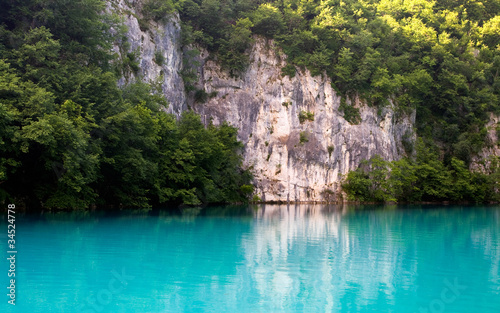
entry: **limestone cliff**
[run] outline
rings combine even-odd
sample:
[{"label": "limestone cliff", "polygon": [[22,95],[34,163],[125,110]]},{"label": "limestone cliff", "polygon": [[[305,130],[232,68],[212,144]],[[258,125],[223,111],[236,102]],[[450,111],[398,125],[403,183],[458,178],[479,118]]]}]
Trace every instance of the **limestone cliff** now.
[{"label": "limestone cliff", "polygon": [[[359,125],[352,125],[343,118],[343,113],[339,112],[340,96],[335,93],[328,78],[318,76],[312,77],[308,71],[300,71],[292,78],[281,76],[281,68],[286,65],[283,55],[279,55],[272,42],[261,39],[257,39],[250,53],[250,66],[242,77],[232,78],[213,61],[203,62],[200,73],[200,84],[208,93],[217,92],[217,96],[202,104],[195,103],[190,106],[207,121],[212,118],[214,123],[227,121],[239,129],[239,138],[245,145],[244,157],[247,165],[253,166],[257,185],[262,199],[267,201],[282,200],[298,201],[317,200],[325,200],[330,194],[327,190],[335,192],[342,175],[357,167],[361,161],[377,154],[388,160],[398,159],[404,152],[402,141],[404,134],[412,134],[413,118],[396,114],[390,108],[379,110],[365,106],[358,102],[356,105],[360,110],[362,121]],[[301,111],[314,114],[314,120],[305,120],[301,123],[299,116]]]},{"label": "limestone cliff", "polygon": [[[328,77],[313,76],[307,71],[298,70],[294,78],[281,75],[281,68],[286,65],[286,58],[272,42],[258,37],[250,50],[250,66],[240,77],[234,78],[220,68],[216,61],[209,59],[206,52],[200,53],[199,79],[197,87],[215,95],[203,104],[195,102],[192,96],[186,95],[184,85],[180,75],[183,57],[181,48],[179,19],[175,15],[163,23],[148,22],[148,28],[142,30],[139,26],[140,12],[137,8],[141,4],[130,1],[112,1],[110,8],[124,16],[128,30],[129,52],[138,51],[139,71],[124,80],[137,76],[147,81],[156,81],[160,83],[166,98],[170,103],[168,111],[178,114],[189,107],[202,116],[203,121],[207,123],[211,120],[216,124],[226,121],[239,129],[239,139],[245,144],[243,153],[245,165],[253,168],[257,195],[264,201],[321,201],[338,199],[339,182],[348,171],[356,168],[361,161],[379,153],[386,160],[398,159],[404,154],[403,137],[412,140],[414,136],[413,127],[415,116],[407,116],[397,113],[389,107],[379,110],[356,101],[355,106],[359,108],[362,120],[359,125],[352,125],[343,118],[343,113],[339,111],[340,97],[334,90]],[[314,119],[298,120],[301,111],[315,115]],[[159,50],[166,60],[160,65],[155,63],[155,55]],[[120,53],[118,45],[115,50]]]},{"label": "limestone cliff", "polygon": [[[175,15],[169,17],[163,22],[157,22],[143,19],[141,13],[142,0],[108,0],[108,10],[118,14],[123,20],[123,22],[127,29],[127,50],[123,52],[123,45],[117,43],[114,47],[114,51],[125,59],[127,52],[134,56],[138,64],[138,72],[130,71],[119,81],[120,85],[139,78],[146,82],[159,83],[165,98],[172,104],[168,107],[167,111],[171,113],[179,114],[186,109],[186,95],[184,89],[184,84],[180,75],[183,59],[179,18]],[[157,61],[157,55],[161,56],[162,62]]]},{"label": "limestone cliff", "polygon": [[486,145],[477,155],[472,158],[471,166],[470,166],[472,170],[487,171],[490,165],[491,161],[490,156],[500,157],[500,146],[499,135],[500,117],[490,113],[490,117],[488,122],[486,125],[487,134],[486,135]]}]

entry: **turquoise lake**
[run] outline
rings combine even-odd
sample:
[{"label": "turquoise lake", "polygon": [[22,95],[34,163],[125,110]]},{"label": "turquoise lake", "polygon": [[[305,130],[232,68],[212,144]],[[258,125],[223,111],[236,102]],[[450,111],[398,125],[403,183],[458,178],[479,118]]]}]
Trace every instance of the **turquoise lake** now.
[{"label": "turquoise lake", "polygon": [[1,249],[4,256],[0,262],[1,283],[4,294],[0,312],[300,312],[380,312],[413,313],[419,312],[500,313],[500,206],[346,206],[324,205],[258,205],[217,207],[179,211],[72,212],[27,214],[16,213],[16,307],[8,305],[7,217],[2,213]]}]

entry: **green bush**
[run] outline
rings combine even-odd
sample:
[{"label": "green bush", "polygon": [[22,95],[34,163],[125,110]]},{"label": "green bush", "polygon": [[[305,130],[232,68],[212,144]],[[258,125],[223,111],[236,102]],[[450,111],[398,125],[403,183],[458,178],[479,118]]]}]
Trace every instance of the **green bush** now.
[{"label": "green bush", "polygon": [[363,161],[357,170],[349,172],[342,185],[350,200],[383,202],[396,201],[460,201],[481,202],[496,201],[500,199],[498,194],[500,169],[498,158],[493,158],[486,167],[484,172],[471,172],[462,160],[452,157],[448,164],[439,159],[439,155],[430,148],[424,145],[423,141],[419,139],[416,146],[417,150],[416,159],[404,158],[400,160],[389,162],[385,161],[379,156],[375,156],[367,161]]},{"label": "green bush", "polygon": [[350,124],[357,125],[361,122],[361,116],[358,108],[355,107],[351,105],[348,105],[344,98],[340,101],[339,111],[343,113],[343,115],[344,119],[350,123]]},{"label": "green bush", "polygon": [[199,54],[199,50],[195,49],[191,49],[184,52],[183,63],[183,67],[181,71],[180,75],[183,80],[186,92],[196,91],[195,83],[197,82],[198,78],[196,71],[196,68],[200,65],[196,58]]},{"label": "green bush", "polygon": [[309,141],[309,136],[307,132],[306,131],[302,131],[300,132],[299,143],[302,144],[303,144]]},{"label": "green bush", "polygon": [[174,6],[172,0],[146,0],[143,5],[141,12],[145,20],[164,21],[170,13],[171,14],[174,10]]},{"label": "green bush", "polygon": [[405,153],[409,156],[413,154],[414,150],[414,144],[415,144],[412,139],[413,135],[411,131],[409,130],[407,130],[404,134],[402,138],[402,142]]},{"label": "green bush", "polygon": [[240,187],[240,191],[242,194],[244,198],[244,199],[248,200],[250,197],[254,192],[254,186],[249,184],[245,184]]},{"label": "green bush", "polygon": [[140,54],[140,52],[137,48],[137,50],[130,52],[128,52],[122,57],[121,70],[125,76],[129,76],[126,74],[133,73],[137,75],[140,70],[140,64],[138,59]]},{"label": "green bush", "polygon": [[156,51],[154,57],[154,62],[160,66],[162,66],[164,64],[165,60],[165,58],[162,51]]},{"label": "green bush", "polygon": [[254,195],[252,198],[252,202],[260,202],[261,200],[261,199],[258,195]]},{"label": "green bush", "polygon": [[284,25],[283,17],[280,11],[269,3],[264,3],[259,6],[251,15],[251,19],[254,25],[252,30],[257,34],[259,34],[270,37],[280,34],[284,29],[285,23]]},{"label": "green bush", "polygon": [[203,89],[197,89],[194,95],[195,102],[201,103],[205,103],[208,99],[209,98],[209,94]]},{"label": "green bush", "polygon": [[281,69],[281,75],[284,76],[288,76],[291,78],[295,77],[296,73],[296,69],[294,65],[292,64],[287,64],[286,66]]},{"label": "green bush", "polygon": [[298,116],[300,124],[302,124],[306,121],[314,121],[314,113],[306,111],[301,111]]}]

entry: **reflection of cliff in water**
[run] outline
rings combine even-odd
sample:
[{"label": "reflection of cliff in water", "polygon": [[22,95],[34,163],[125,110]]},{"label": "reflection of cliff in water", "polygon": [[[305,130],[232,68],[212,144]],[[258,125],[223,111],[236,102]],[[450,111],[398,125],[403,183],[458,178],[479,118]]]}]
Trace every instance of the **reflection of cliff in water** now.
[{"label": "reflection of cliff in water", "polygon": [[253,238],[244,238],[243,246],[247,263],[246,271],[248,283],[257,290],[262,300],[269,301],[274,308],[286,308],[288,300],[304,296],[310,300],[314,299],[316,303],[308,303],[307,308],[315,307],[322,311],[334,311],[339,305],[338,301],[345,297],[352,297],[352,305],[363,305],[355,302],[356,298],[365,299],[376,299],[381,296],[388,299],[394,297],[393,276],[399,265],[395,259],[401,252],[390,244],[374,249],[365,246],[370,240],[370,234],[363,233],[350,225],[348,216],[353,213],[345,206],[306,205],[295,205],[265,206],[255,213],[256,220]]},{"label": "reflection of cliff in water", "polygon": [[51,298],[47,305],[66,308],[77,297],[87,297],[89,293],[80,294],[79,290],[95,290],[108,284],[111,270],[125,268],[128,273],[137,277],[116,302],[118,312],[222,312],[214,309],[224,303],[225,312],[381,312],[380,307],[390,308],[383,312],[414,313],[441,294],[445,277],[468,287],[465,294],[454,303],[447,305],[446,312],[497,312],[488,308],[500,306],[500,209],[479,207],[387,206],[382,209],[374,206],[294,205],[221,206],[152,212],[142,210],[114,212],[66,212],[19,216],[16,235],[23,248],[23,257],[19,262],[19,283],[34,296],[22,302],[23,309],[44,305],[36,300]]},{"label": "reflection of cliff in water", "polygon": [[[481,281],[500,281],[499,271],[500,267],[499,230],[491,230],[491,212],[463,207],[444,210],[424,206],[408,208],[376,210],[359,207],[312,205],[287,205],[264,206],[253,214],[256,220],[252,234],[243,238],[242,246],[245,252],[246,266],[239,275],[245,276],[245,286],[257,289],[260,298],[278,308],[285,308],[292,298],[305,297],[315,301],[311,305],[322,311],[336,311],[347,307],[354,311],[358,308],[381,303],[391,303],[433,291],[430,282],[441,280],[435,285],[442,289],[443,277],[465,281],[471,266],[483,266],[492,270]],[[496,225],[500,225],[498,209],[496,215]],[[453,263],[454,258],[460,258],[463,262]],[[439,289],[434,293],[439,295]]]}]

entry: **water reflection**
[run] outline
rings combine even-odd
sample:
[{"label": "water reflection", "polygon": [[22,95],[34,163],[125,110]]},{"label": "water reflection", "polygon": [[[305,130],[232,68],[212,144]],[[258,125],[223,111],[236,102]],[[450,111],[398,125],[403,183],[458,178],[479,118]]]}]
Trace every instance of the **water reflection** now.
[{"label": "water reflection", "polygon": [[[470,296],[477,301],[454,303],[457,312],[475,312],[479,305],[484,310],[500,307],[498,298],[492,303],[477,300],[487,298],[486,294],[499,293],[499,262],[500,258],[498,210],[457,207],[447,209],[425,206],[374,210],[370,207],[302,205],[298,206],[267,206],[256,212],[255,235],[243,242],[250,280],[254,282],[262,301],[272,303],[278,310],[293,307],[297,304],[289,299],[302,299],[305,291],[308,296],[308,305],[318,310],[340,312],[376,310],[381,307],[398,307],[398,312],[411,312],[426,304],[442,292],[444,278],[451,280],[458,278],[470,288]],[[484,287],[489,283],[493,284],[488,288]]]},{"label": "water reflection", "polygon": [[103,312],[282,312],[417,312],[439,297],[445,287],[443,279],[457,280],[468,289],[455,301],[446,305],[446,311],[459,313],[482,312],[497,312],[500,302],[500,209],[491,207],[458,207],[438,208],[430,206],[347,206],[302,204],[287,205],[232,206],[153,211],[95,212],[69,212],[52,214],[24,215],[19,223],[18,239],[23,252],[19,262],[19,312],[63,311],[73,312],[77,306],[106,286],[113,270],[125,270],[137,278],[121,293],[116,295]]}]

